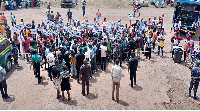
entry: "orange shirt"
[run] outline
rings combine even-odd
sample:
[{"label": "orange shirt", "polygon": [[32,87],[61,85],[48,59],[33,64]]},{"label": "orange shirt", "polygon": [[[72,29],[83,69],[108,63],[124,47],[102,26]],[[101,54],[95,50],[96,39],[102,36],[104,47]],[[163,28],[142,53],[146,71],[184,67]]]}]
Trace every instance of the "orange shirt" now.
[{"label": "orange shirt", "polygon": [[156,42],[157,38],[157,32],[154,32],[153,35],[153,41]]}]

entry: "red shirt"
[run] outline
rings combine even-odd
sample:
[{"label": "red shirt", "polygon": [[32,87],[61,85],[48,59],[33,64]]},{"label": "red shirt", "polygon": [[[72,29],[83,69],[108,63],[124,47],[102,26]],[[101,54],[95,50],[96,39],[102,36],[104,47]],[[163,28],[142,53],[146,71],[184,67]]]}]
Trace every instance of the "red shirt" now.
[{"label": "red shirt", "polygon": [[5,23],[7,21],[5,15],[2,15],[4,22]]},{"label": "red shirt", "polygon": [[22,40],[22,44],[24,47],[24,51],[28,51],[29,49],[29,45],[30,39],[28,39],[23,41]]},{"label": "red shirt", "polygon": [[[101,22],[103,23],[102,24],[105,22],[108,22],[106,20]],[[104,29],[107,27],[103,26]]]}]

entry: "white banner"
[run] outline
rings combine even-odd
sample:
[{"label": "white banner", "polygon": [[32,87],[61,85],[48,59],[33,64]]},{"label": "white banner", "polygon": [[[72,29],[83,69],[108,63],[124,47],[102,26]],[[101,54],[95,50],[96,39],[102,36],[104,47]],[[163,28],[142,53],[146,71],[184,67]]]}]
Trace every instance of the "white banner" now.
[{"label": "white banner", "polygon": [[14,27],[12,28],[12,32],[17,32],[18,30],[18,28]]},{"label": "white banner", "polygon": [[37,33],[36,29],[30,29],[32,35],[33,34],[37,34]]},{"label": "white banner", "polygon": [[130,14],[129,12],[128,17],[129,18],[133,18],[133,14]]}]

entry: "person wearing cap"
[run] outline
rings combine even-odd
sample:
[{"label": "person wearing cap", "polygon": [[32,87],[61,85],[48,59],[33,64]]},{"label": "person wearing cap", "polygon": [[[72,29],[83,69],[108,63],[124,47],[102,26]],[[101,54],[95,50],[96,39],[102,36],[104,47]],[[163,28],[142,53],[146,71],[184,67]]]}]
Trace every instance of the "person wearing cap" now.
[{"label": "person wearing cap", "polygon": [[91,67],[90,64],[86,63],[88,62],[85,58],[83,62],[84,63],[81,67],[80,70],[80,74],[82,77],[81,76],[82,80],[82,95],[85,96],[85,83],[87,86],[87,96],[89,93],[89,85],[90,71]]},{"label": "person wearing cap", "polygon": [[116,88],[116,100],[118,103],[119,99],[119,95],[120,81],[122,77],[122,69],[119,65],[119,59],[116,59],[115,61],[115,65],[113,65],[111,71],[111,75],[113,83],[112,98],[112,100],[114,100],[114,96],[115,86]]},{"label": "person wearing cap", "polygon": [[0,89],[2,96],[3,99],[7,99],[10,98],[7,93],[7,89],[6,78],[5,79],[6,72],[4,68],[0,66]]},{"label": "person wearing cap", "polygon": [[197,61],[196,64],[196,66],[192,67],[191,74],[191,80],[189,90],[189,97],[191,97],[191,90],[194,89],[194,99],[197,99],[197,96],[196,95],[199,84],[200,78],[200,69],[199,64],[200,66],[200,61]]},{"label": "person wearing cap", "polygon": [[35,78],[36,76],[38,79],[38,85],[41,81],[42,77],[40,75],[40,66],[41,58],[39,54],[38,56],[36,49],[35,51],[34,49],[33,54],[31,58],[31,62],[30,69],[31,71],[31,66],[33,65]]},{"label": "person wearing cap", "polygon": [[134,85],[136,85],[136,73],[138,64],[138,60],[135,56],[134,52],[131,52],[131,57],[128,63],[129,63],[128,66],[128,73],[130,69],[130,77],[131,83],[131,87],[133,87],[133,77],[134,79]]}]

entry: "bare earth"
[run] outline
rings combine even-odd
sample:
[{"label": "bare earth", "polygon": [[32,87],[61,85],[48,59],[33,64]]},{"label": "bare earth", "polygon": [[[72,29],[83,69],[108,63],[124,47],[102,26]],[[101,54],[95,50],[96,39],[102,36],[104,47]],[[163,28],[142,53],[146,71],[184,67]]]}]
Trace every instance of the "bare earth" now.
[{"label": "bare earth", "polygon": [[[157,18],[163,14],[165,14],[164,22],[164,26],[166,33],[165,48],[168,52],[164,53],[164,58],[155,55],[158,53],[152,53],[152,59],[147,61],[143,55],[141,55],[142,60],[140,61],[137,73],[137,82],[138,86],[134,86],[133,90],[129,85],[130,83],[130,77],[124,62],[123,66],[123,74],[124,76],[121,81],[120,90],[120,99],[119,104],[111,99],[112,83],[110,72],[112,65],[110,62],[107,67],[107,72],[101,72],[100,70],[94,74],[94,78],[90,80],[90,95],[85,97],[81,95],[81,86],[75,79],[70,79],[72,88],[71,93],[72,101],[63,101],[60,99],[56,99],[56,91],[53,87],[53,83],[48,78],[47,71],[41,69],[42,83],[38,85],[36,79],[33,74],[33,70],[29,69],[30,64],[21,59],[19,62],[22,67],[18,69],[13,68],[7,75],[8,94],[12,97],[7,100],[0,99],[0,109],[7,110],[7,109],[14,110],[39,110],[72,109],[80,110],[86,109],[90,110],[95,109],[108,109],[106,110],[115,109],[122,110],[147,109],[151,110],[168,109],[175,110],[173,109],[184,110],[200,109],[200,102],[192,99],[188,98],[188,91],[190,79],[190,70],[182,64],[175,64],[172,59],[169,50],[171,45],[170,40],[172,33],[169,33],[172,25],[172,20],[174,9],[169,7],[165,8],[156,8],[153,6],[148,7],[142,7],[141,12],[141,17],[132,19],[132,21],[142,18],[146,19],[156,16]],[[95,16],[98,8],[99,8],[102,14],[101,21],[105,16],[110,23],[121,19],[123,24],[129,24],[129,20],[127,16],[128,13],[133,13],[132,9],[127,2],[127,7],[123,8],[119,6],[112,6],[108,9],[103,7],[100,2],[95,5],[94,0],[89,0],[86,9],[86,18],[91,22]],[[46,7],[45,7],[30,9],[21,9],[12,12],[16,15],[17,25],[22,17],[26,23],[30,23],[34,19],[37,25],[45,17]],[[58,10],[64,19],[65,23],[67,23],[66,12],[67,14],[67,9],[63,9],[53,6],[52,8],[55,14]],[[78,18],[82,21],[83,20],[81,7],[79,5],[79,10],[72,9],[73,14],[73,18]],[[5,11],[5,14],[8,20],[9,25],[11,26],[10,20],[10,11]],[[200,90],[197,95],[200,97]],[[121,2],[125,0],[117,0]],[[184,40],[180,43],[183,44]],[[100,1],[105,2],[105,0]]]}]

